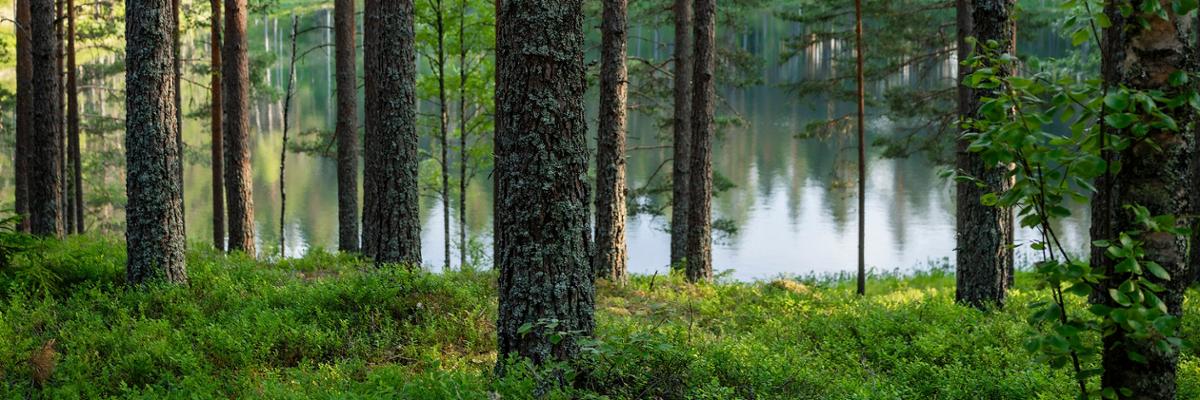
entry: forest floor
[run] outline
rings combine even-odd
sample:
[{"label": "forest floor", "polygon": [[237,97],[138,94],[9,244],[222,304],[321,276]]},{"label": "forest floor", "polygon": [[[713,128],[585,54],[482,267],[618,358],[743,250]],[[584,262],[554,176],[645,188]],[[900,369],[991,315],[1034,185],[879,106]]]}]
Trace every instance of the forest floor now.
[{"label": "forest floor", "polygon": [[[272,264],[195,249],[188,256],[190,285],[139,290],[123,287],[124,243],[90,236],[43,244],[40,250],[19,255],[0,277],[0,398],[268,398],[530,399],[545,371],[511,367],[504,378],[494,377],[496,301],[493,272],[413,273],[396,268],[375,270],[355,259],[320,253]],[[567,371],[580,384],[550,393],[547,398],[676,399],[1059,399],[1075,397],[1068,372],[1052,369],[1025,350],[1027,304],[1042,296],[1022,274],[1004,311],[982,312],[953,304],[953,275],[942,268],[900,276],[874,276],[867,297],[854,296],[850,282],[833,279],[784,280],[691,286],[671,277],[636,277],[624,288],[601,283],[597,297],[597,332],[585,364]],[[1186,350],[1179,369],[1180,398],[1200,398],[1200,363],[1195,350]],[[1200,344],[1200,309],[1188,303],[1183,336]]]}]

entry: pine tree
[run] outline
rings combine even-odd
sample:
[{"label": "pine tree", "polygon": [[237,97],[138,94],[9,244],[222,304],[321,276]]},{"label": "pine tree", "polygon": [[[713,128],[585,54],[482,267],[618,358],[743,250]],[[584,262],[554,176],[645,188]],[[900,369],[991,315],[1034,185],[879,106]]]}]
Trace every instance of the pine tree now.
[{"label": "pine tree", "polygon": [[183,227],[183,189],[175,173],[176,161],[180,156],[177,145],[176,95],[173,38],[175,30],[175,20],[160,17],[171,10],[171,0],[128,0],[126,15],[126,111],[126,126],[127,204],[126,208],[127,282],[135,284],[158,280],[181,284],[187,281],[185,262],[185,233]]},{"label": "pine tree", "polygon": [[[958,302],[982,308],[991,305],[1004,305],[1008,276],[1013,264],[1013,217],[1011,209],[983,204],[982,199],[987,193],[1002,193],[1010,186],[1005,165],[986,165],[980,153],[969,151],[970,140],[961,138],[957,140],[956,165],[958,172],[966,177],[957,183],[956,216],[957,236],[956,257],[956,298]],[[980,44],[995,40],[1011,53],[1015,51],[1011,14],[1015,4],[1013,0],[958,0],[958,54],[972,54],[965,38],[973,36]],[[959,67],[958,102],[960,118],[966,120],[977,118],[982,98],[995,95],[987,91],[969,89],[961,78],[971,73],[964,67]],[[1010,73],[1002,70],[1001,75]]]},{"label": "pine tree", "polygon": [[[509,355],[525,356],[535,363],[576,358],[579,353],[579,338],[590,336],[594,328],[594,275],[588,259],[589,211],[586,179],[588,163],[584,98],[585,88],[583,0],[503,0],[497,12],[497,62],[495,180],[494,260],[499,271],[499,314],[497,331],[501,366]],[[564,338],[554,333],[561,331],[574,332]]]},{"label": "pine tree", "polygon": [[692,282],[709,280],[713,277],[711,225],[711,203],[713,190],[712,147],[715,131],[714,113],[715,109],[715,97],[714,76],[715,60],[716,0],[696,0],[695,5],[695,23],[694,27],[695,51],[693,82],[691,163],[690,168],[690,188],[687,255],[687,279]]},{"label": "pine tree", "polygon": [[253,186],[250,161],[248,108],[249,94],[249,66],[246,31],[247,11],[246,0],[226,0],[224,26],[225,31],[222,55],[222,80],[224,116],[223,123],[224,178],[228,219],[228,250],[241,251],[250,256],[255,256],[254,228]]},{"label": "pine tree", "polygon": [[627,280],[627,255],[625,235],[626,217],[626,171],[625,148],[627,123],[626,118],[626,103],[628,76],[626,67],[627,19],[627,0],[605,0],[603,4],[600,91],[599,129],[597,138],[596,185],[595,207],[596,212],[594,268],[598,276],[621,282]]},{"label": "pine tree", "polygon": [[365,137],[364,207],[363,214],[363,252],[378,263],[404,263],[412,267],[420,265],[421,259],[418,193],[418,138],[416,130],[414,21],[412,0],[369,0],[365,3],[364,18]]},{"label": "pine tree", "polygon": [[337,95],[337,120],[336,127],[337,149],[339,250],[346,252],[356,252],[360,250],[360,240],[358,206],[358,162],[359,152],[356,67],[355,42],[355,0],[336,0],[334,10]]}]

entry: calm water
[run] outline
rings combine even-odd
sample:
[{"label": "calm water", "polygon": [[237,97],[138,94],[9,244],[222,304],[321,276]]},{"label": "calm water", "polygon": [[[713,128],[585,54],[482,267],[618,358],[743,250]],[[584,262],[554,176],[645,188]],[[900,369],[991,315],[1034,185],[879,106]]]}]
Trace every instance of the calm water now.
[{"label": "calm water", "polygon": [[[848,133],[823,140],[802,140],[794,138],[807,122],[853,112],[852,106],[817,97],[797,98],[778,86],[806,76],[826,76],[839,67],[830,61],[830,53],[846,43],[822,42],[802,56],[781,64],[778,54],[784,37],[804,30],[765,15],[750,24],[753,32],[735,38],[743,47],[766,59],[762,85],[738,90],[723,90],[724,111],[740,114],[749,124],[725,130],[714,151],[715,170],[737,185],[714,200],[715,217],[733,221],[737,233],[717,236],[713,260],[717,270],[731,270],[736,279],[759,279],[777,276],[852,271],[856,264],[855,142]],[[881,159],[877,149],[870,149],[866,205],[867,265],[879,270],[909,270],[954,257],[953,186],[939,177],[939,167],[920,159]],[[336,172],[334,160],[289,152],[287,159],[286,255],[296,256],[312,248],[336,248]],[[258,236],[270,249],[279,241],[279,174],[283,105],[279,100],[256,103],[251,112],[254,195]],[[298,67],[298,88],[292,106],[292,132],[333,129],[335,117],[332,48],[311,52]],[[185,140],[203,162],[189,166],[185,175],[188,236],[194,241],[208,241],[211,236],[211,174],[207,161],[209,139],[206,118],[185,121]],[[669,245],[668,218],[638,214],[628,222],[629,264],[633,272],[647,274],[667,271]],[[660,131],[658,118],[631,113],[628,176],[630,187],[643,186],[672,155],[658,138],[671,136]],[[281,91],[286,82],[288,19],[251,18],[251,51],[276,55],[277,62],[260,81]],[[471,183],[466,210],[450,209],[454,222],[461,211],[467,214],[469,233],[487,243],[491,232],[491,186],[486,174]],[[442,209],[436,196],[422,196],[423,256],[428,268],[439,269],[443,261]],[[663,60],[669,56],[670,30],[633,29],[630,53]],[[954,60],[947,60],[927,74],[906,70],[887,84],[908,85],[953,78]],[[1070,248],[1081,248],[1086,242],[1086,210],[1077,208],[1077,216],[1060,227]],[[184,56],[207,61],[207,33],[197,33]],[[207,104],[207,89],[185,84],[184,101],[190,108]],[[333,41],[328,30],[316,30],[301,39],[301,49]],[[868,123],[869,135],[887,135],[892,125],[885,117],[871,116]],[[304,25],[333,24],[330,11],[318,11],[302,19]],[[1025,49],[1053,53],[1054,40],[1044,40]],[[1017,239],[1030,238],[1031,232],[1021,231]],[[452,237],[457,238],[457,223],[453,223]]]}]

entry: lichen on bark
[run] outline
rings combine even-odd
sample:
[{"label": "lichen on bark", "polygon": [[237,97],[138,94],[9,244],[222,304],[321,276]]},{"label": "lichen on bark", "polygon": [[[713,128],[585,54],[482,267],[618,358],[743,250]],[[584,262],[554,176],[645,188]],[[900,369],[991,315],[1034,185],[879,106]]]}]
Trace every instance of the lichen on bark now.
[{"label": "lichen on bark", "polygon": [[[505,0],[498,10],[495,169],[495,262],[499,271],[499,299],[498,338],[502,364],[508,354],[528,358],[535,362],[572,359],[580,353],[577,339],[591,335],[594,328],[594,275],[588,259],[588,219],[586,126],[584,104],[585,80],[582,0]],[[552,332],[571,332],[557,342]],[[556,324],[548,330],[546,324]]]}]

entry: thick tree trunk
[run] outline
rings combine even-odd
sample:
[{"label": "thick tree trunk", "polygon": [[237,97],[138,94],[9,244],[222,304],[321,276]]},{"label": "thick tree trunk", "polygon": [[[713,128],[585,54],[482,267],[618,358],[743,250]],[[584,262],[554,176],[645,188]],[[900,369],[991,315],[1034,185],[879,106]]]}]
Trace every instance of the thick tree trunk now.
[{"label": "thick tree trunk", "polygon": [[355,0],[336,0],[334,9],[337,95],[337,120],[336,127],[337,149],[339,249],[344,252],[359,252],[360,242],[358,204],[358,163],[359,151],[356,68],[355,39]]},{"label": "thick tree trunk", "polygon": [[671,250],[670,261],[674,269],[686,257],[687,249],[690,189],[690,176],[692,123],[691,106],[692,99],[693,47],[692,35],[693,25],[692,4],[695,0],[675,0],[674,9],[674,80],[673,153],[671,237]]},{"label": "thick tree trunk", "polygon": [[[576,358],[579,352],[578,338],[590,336],[594,328],[594,278],[587,251],[588,222],[586,121],[584,104],[585,78],[582,0],[504,0],[497,12],[497,55],[496,128],[494,258],[500,272],[498,285],[499,299],[498,337],[501,366],[508,355],[527,357],[535,363]],[[580,333],[557,340],[552,339],[552,332],[571,331]],[[552,328],[545,326],[552,321],[558,325]]]},{"label": "thick tree trunk", "polygon": [[174,18],[163,18],[171,9],[171,0],[128,0],[126,19],[126,50],[127,126],[126,134],[127,192],[127,283],[136,284],[159,280],[175,283],[187,282],[185,262],[185,234],[183,228],[183,191],[175,175],[176,158],[180,157],[176,143],[176,117],[173,37],[175,30]]},{"label": "thick tree trunk", "polygon": [[[31,151],[27,160],[28,174],[28,196],[31,232],[36,235],[60,237],[64,234],[62,181],[61,114],[56,111],[44,112],[32,112],[33,118],[31,129]],[[29,0],[31,19],[30,23],[32,62],[32,102],[29,110],[58,110],[61,103],[59,98],[61,94],[57,58],[58,45],[55,26],[55,0]]]},{"label": "thick tree trunk", "polygon": [[84,210],[82,186],[82,172],[79,122],[80,124],[77,79],[76,50],[75,46],[76,24],[74,0],[66,0],[67,10],[67,47],[66,52],[67,84],[66,88],[67,98],[67,132],[69,143],[69,152],[71,179],[71,193],[73,197],[71,204],[74,209],[71,214],[74,218],[73,228],[75,233],[82,233],[84,229]]},{"label": "thick tree trunk", "polygon": [[416,130],[415,63],[413,0],[366,0],[364,15],[364,72],[366,85],[365,154],[363,228],[363,251],[377,263],[406,263],[410,267],[419,267],[421,260],[420,224],[418,202],[418,138]]},{"label": "thick tree trunk", "polygon": [[601,27],[602,35],[599,126],[597,138],[597,151],[596,172],[597,176],[595,204],[596,212],[594,268],[597,275],[618,282],[627,281],[627,256],[625,235],[626,213],[625,195],[626,191],[626,166],[625,153],[626,131],[626,100],[628,79],[626,66],[627,26],[627,0],[604,0]]},{"label": "thick tree trunk", "polygon": [[248,98],[249,82],[246,29],[247,12],[245,0],[226,0],[225,8],[222,76],[224,116],[222,129],[225,167],[224,176],[228,215],[228,250],[241,251],[252,257],[256,255],[254,237],[254,215],[249,144]]},{"label": "thick tree trunk", "polygon": [[213,229],[213,244],[218,250],[225,251],[225,212],[223,140],[223,102],[222,77],[221,70],[223,66],[221,56],[222,39],[221,34],[221,0],[211,0],[211,6],[212,10],[210,32],[211,56],[210,67],[212,71],[210,86],[211,108],[210,112],[211,122],[211,152],[213,217],[212,221]]},{"label": "thick tree trunk", "polygon": [[17,78],[16,87],[16,142],[14,154],[15,177],[14,181],[15,211],[22,218],[18,227],[21,232],[28,232],[30,227],[28,190],[30,177],[28,160],[31,156],[33,135],[33,123],[34,117],[31,110],[33,88],[30,25],[31,18],[29,4],[30,0],[15,0],[15,15],[19,26],[16,30],[16,72]]},{"label": "thick tree trunk", "polygon": [[[1115,240],[1119,233],[1142,229],[1123,205],[1138,205],[1146,207],[1152,215],[1186,216],[1190,191],[1193,151],[1195,143],[1194,112],[1189,106],[1175,109],[1159,108],[1180,123],[1180,131],[1153,128],[1140,140],[1133,140],[1135,133],[1106,127],[1106,134],[1118,135],[1131,139],[1132,145],[1114,155],[1123,167],[1119,171],[1110,173],[1102,182],[1093,210],[1093,239]],[[1148,91],[1161,90],[1169,97],[1181,95],[1188,87],[1172,87],[1167,80],[1175,71],[1194,71],[1197,65],[1196,50],[1191,45],[1193,23],[1171,13],[1166,21],[1151,14],[1137,14],[1124,18],[1115,3],[1109,2],[1105,11],[1112,23],[1104,32],[1102,67],[1105,85],[1113,90],[1119,86]],[[1122,330],[1118,329],[1103,337],[1103,387],[1129,388],[1137,399],[1174,399],[1176,395],[1176,376],[1178,349],[1163,351],[1148,341],[1126,338]],[[1158,294],[1172,314],[1180,316],[1188,279],[1184,279],[1187,273],[1188,239],[1170,233],[1150,232],[1142,236],[1146,260],[1158,263],[1175,279],[1157,282],[1167,289]],[[1109,278],[1102,284],[1107,288],[1115,288],[1128,277],[1114,272],[1115,261],[1108,259],[1103,251],[1094,248],[1093,267],[1106,271]],[[1144,364],[1130,360],[1131,351],[1146,357]],[[1134,19],[1143,17],[1148,24],[1145,28]],[[1134,0],[1132,9],[1141,10],[1140,1]],[[1106,295],[1103,300],[1111,305],[1113,301]],[[1190,220],[1182,218],[1181,224]]]},{"label": "thick tree trunk", "polygon": [[[987,193],[1001,193],[1011,185],[1004,166],[985,164],[980,154],[968,150],[970,142],[960,138],[957,142],[956,167],[959,172],[982,182],[983,186],[971,181],[957,182],[956,214],[957,238],[956,261],[956,301],[979,308],[1003,305],[1013,258],[1011,249],[1013,230],[1011,209],[987,206],[980,200]],[[1004,44],[1003,48],[1011,49],[1013,37],[1011,18],[1014,0],[958,0],[959,52],[963,59],[973,50],[964,42],[967,36],[975,36],[981,43],[993,40]],[[962,119],[976,119],[982,97],[994,96],[991,92],[970,90],[960,81],[970,72],[960,67],[959,100],[959,114]]]},{"label": "thick tree trunk", "polygon": [[692,139],[690,173],[690,189],[687,254],[687,279],[691,282],[711,280],[713,273],[711,254],[711,203],[713,183],[712,178],[712,145],[715,128],[714,118],[715,104],[714,70],[715,64],[715,28],[716,0],[696,0],[695,5],[695,25],[694,29],[695,49],[692,113]]}]

